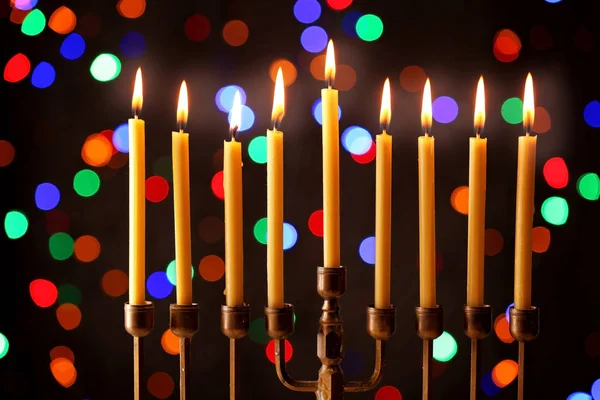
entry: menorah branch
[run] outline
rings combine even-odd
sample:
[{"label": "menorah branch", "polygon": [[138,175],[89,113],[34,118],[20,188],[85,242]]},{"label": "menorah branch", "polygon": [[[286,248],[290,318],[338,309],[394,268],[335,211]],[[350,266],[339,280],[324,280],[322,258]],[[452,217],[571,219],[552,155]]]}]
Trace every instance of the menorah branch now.
[{"label": "menorah branch", "polygon": [[433,340],[442,335],[443,331],[443,310],[441,306],[427,308],[418,306],[415,308],[416,318],[416,327],[418,335],[423,341],[423,367],[422,390],[422,400],[429,400],[431,392],[431,367],[433,351]]},{"label": "menorah branch", "polygon": [[250,306],[247,304],[239,306],[229,306],[223,305],[221,308],[221,330],[225,336],[229,337],[230,349],[229,359],[230,363],[230,400],[236,400],[239,396],[239,385],[237,384],[239,363],[239,352],[237,348],[236,342],[244,337],[248,334],[250,322]]},{"label": "menorah branch", "polygon": [[518,363],[518,400],[524,400],[525,348],[525,343],[532,341],[539,335],[539,310],[536,306],[529,309],[518,309],[511,307],[509,311],[510,321],[509,320],[510,332],[513,338],[519,342]]},{"label": "menorah branch", "polygon": [[465,335],[471,339],[470,385],[470,400],[476,400],[478,394],[482,397],[481,390],[478,389],[477,381],[481,372],[481,358],[479,355],[479,343],[491,333],[492,327],[492,307],[487,304],[482,306],[464,306],[464,329]]},{"label": "menorah branch", "polygon": [[170,304],[170,328],[174,335],[178,337],[180,342],[180,377],[179,381],[180,395],[180,400],[191,400],[191,342],[192,338],[199,328],[199,308],[197,303],[188,305]]},{"label": "menorah branch", "polygon": [[154,326],[154,307],[151,301],[141,305],[132,305],[125,302],[124,309],[124,323],[125,329],[133,338],[133,359],[134,381],[134,400],[140,400],[145,396],[142,396],[144,383],[143,366],[143,351],[144,343],[143,338],[151,332]]}]

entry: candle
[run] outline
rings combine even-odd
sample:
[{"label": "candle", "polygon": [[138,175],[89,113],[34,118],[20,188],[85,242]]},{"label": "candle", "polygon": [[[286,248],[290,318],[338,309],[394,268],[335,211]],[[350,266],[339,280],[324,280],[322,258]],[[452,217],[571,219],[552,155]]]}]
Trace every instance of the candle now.
[{"label": "candle", "polygon": [[282,69],[279,68],[276,80],[272,113],[273,130],[267,130],[267,156],[268,160],[267,169],[267,218],[268,222],[267,253],[268,303],[269,308],[280,308],[284,307],[283,252],[283,132],[277,130],[284,114],[284,86]]},{"label": "candle", "polygon": [[192,305],[191,266],[191,240],[190,217],[189,138],[189,134],[184,132],[188,116],[188,99],[186,82],[183,81],[180,89],[177,113],[178,132],[172,132],[173,183],[175,238],[177,305]]},{"label": "candle", "polygon": [[132,103],[132,110],[134,118],[129,119],[129,304],[134,305],[145,305],[145,121],[139,118],[143,104],[142,71],[139,67],[136,74]]},{"label": "candle", "polygon": [[537,136],[530,136],[535,116],[534,97],[532,76],[528,73],[524,95],[523,123],[525,135],[518,138],[518,161],[516,207],[515,254],[514,301],[516,309],[531,309],[532,241],[532,231],[534,207],[534,195],[535,177]]},{"label": "candle", "polygon": [[224,140],[224,182],[225,232],[225,260],[226,270],[225,274],[226,286],[226,305],[230,307],[242,306],[244,301],[243,290],[243,235],[242,174],[241,143],[236,140],[236,134],[241,124],[241,97],[238,90],[235,95],[230,120],[230,141]]},{"label": "candle", "polygon": [[333,42],[330,40],[327,48],[325,68],[325,75],[328,87],[321,90],[322,102],[323,177],[323,207],[324,229],[323,241],[324,245],[324,267],[340,267],[340,238],[339,175],[339,129],[338,106],[338,91],[332,88],[336,68]]},{"label": "candle", "polygon": [[424,135],[418,137],[418,164],[419,186],[419,225],[420,263],[420,307],[430,308],[436,306],[436,263],[435,226],[435,188],[434,165],[434,138],[430,135],[432,124],[432,110],[430,82],[428,78],[424,89],[421,118]]},{"label": "candle", "polygon": [[376,136],[376,228],[375,285],[375,297],[374,304],[375,308],[390,308],[391,240],[391,222],[392,168],[392,136],[387,133],[391,117],[391,107],[390,84],[388,77],[385,82],[383,90],[380,117],[380,123],[382,127],[382,133]]},{"label": "candle", "polygon": [[485,224],[486,178],[487,139],[479,137],[485,124],[485,108],[484,85],[483,76],[478,83],[477,89],[474,122],[476,137],[470,137],[469,187],[468,210],[468,250],[467,273],[467,305],[474,307],[484,306],[484,268]]}]

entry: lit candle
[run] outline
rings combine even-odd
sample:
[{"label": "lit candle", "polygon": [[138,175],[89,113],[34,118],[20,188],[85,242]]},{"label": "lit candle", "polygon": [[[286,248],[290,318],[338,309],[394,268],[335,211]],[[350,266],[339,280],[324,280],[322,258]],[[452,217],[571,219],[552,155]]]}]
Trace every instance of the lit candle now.
[{"label": "lit candle", "polygon": [[434,164],[435,155],[434,146],[434,138],[430,136],[432,124],[432,109],[430,80],[427,79],[424,89],[421,115],[422,127],[424,134],[418,138],[418,164],[419,186],[419,232],[420,254],[420,307],[430,308],[436,306],[436,262],[435,225],[435,187]]},{"label": "lit candle", "polygon": [[325,76],[328,87],[321,90],[322,102],[323,177],[323,203],[324,233],[323,237],[324,249],[324,267],[340,267],[340,237],[339,174],[339,129],[338,106],[338,91],[332,88],[336,70],[334,48],[333,43],[330,39],[327,49],[325,68]]},{"label": "lit candle", "polygon": [[385,82],[383,90],[380,117],[380,123],[382,127],[382,133],[376,136],[376,225],[375,229],[376,235],[375,278],[375,308],[390,308],[391,242],[391,209],[392,187],[392,136],[387,133],[391,118],[391,106],[390,83],[388,78]]},{"label": "lit candle", "polygon": [[243,206],[242,183],[242,150],[241,143],[236,140],[236,134],[241,124],[241,98],[238,90],[234,97],[230,121],[230,141],[224,140],[224,177],[225,237],[225,260],[226,270],[225,274],[226,286],[226,306],[234,307],[243,305],[244,300],[243,291]]},{"label": "lit candle", "polygon": [[272,113],[272,120],[273,130],[267,130],[267,209],[268,230],[267,248],[268,306],[272,308],[282,308],[284,304],[283,241],[283,132],[278,129],[284,114],[284,86],[282,69],[279,68],[276,80]]},{"label": "lit candle", "polygon": [[136,74],[132,103],[132,110],[134,118],[129,119],[129,304],[134,305],[140,305],[145,304],[145,121],[139,118],[142,108],[143,101],[142,78],[142,71],[139,67]]},{"label": "lit candle", "polygon": [[484,259],[486,179],[487,139],[479,137],[485,125],[485,101],[483,76],[478,83],[477,89],[474,122],[476,136],[470,138],[469,190],[468,207],[468,250],[467,273],[467,305],[474,307],[484,306]]},{"label": "lit candle", "polygon": [[173,183],[175,238],[177,305],[192,305],[191,264],[191,244],[190,211],[189,144],[189,134],[184,132],[188,116],[188,99],[186,82],[183,81],[180,89],[177,113],[178,132],[172,132]]},{"label": "lit candle", "polygon": [[516,207],[515,254],[514,301],[516,309],[531,309],[532,243],[532,231],[534,208],[534,198],[536,155],[537,136],[530,136],[531,130],[534,123],[535,113],[533,84],[531,74],[527,75],[524,96],[523,122],[525,135],[518,138],[518,161]]}]

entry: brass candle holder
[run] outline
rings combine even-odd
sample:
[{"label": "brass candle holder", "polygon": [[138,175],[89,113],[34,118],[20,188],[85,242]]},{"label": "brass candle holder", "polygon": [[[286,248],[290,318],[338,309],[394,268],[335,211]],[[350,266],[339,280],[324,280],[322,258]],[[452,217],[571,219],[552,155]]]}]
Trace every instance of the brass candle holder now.
[{"label": "brass candle holder", "polygon": [[179,354],[180,364],[179,368],[180,376],[179,382],[180,400],[191,400],[191,342],[192,338],[199,328],[199,309],[198,304],[194,303],[189,305],[170,304],[170,328],[173,334],[179,338]]},{"label": "brass candle holder", "polygon": [[418,336],[422,339],[423,343],[422,361],[423,365],[422,382],[422,399],[426,400],[430,399],[432,374],[431,366],[433,353],[433,340],[442,335],[443,331],[443,307],[439,306],[428,308],[419,306],[415,307],[416,321],[416,328]]},{"label": "brass candle holder", "polygon": [[477,381],[480,376],[481,370],[481,359],[478,354],[478,349],[481,341],[490,335],[492,328],[492,307],[487,304],[482,306],[464,306],[464,331],[467,337],[471,339],[470,377],[470,400],[476,400],[478,394],[481,399],[483,395],[480,386],[477,385]]},{"label": "brass candle holder", "polygon": [[285,304],[283,308],[265,308],[267,334],[275,341],[275,364],[277,375],[284,386],[291,390],[299,392],[315,392],[317,400],[342,400],[345,392],[364,392],[372,389],[378,385],[383,377],[385,362],[385,342],[395,333],[396,310],[394,306],[384,309],[377,309],[370,305],[367,309],[367,331],[375,340],[376,345],[375,366],[372,374],[369,378],[359,381],[346,381],[341,366],[344,354],[343,337],[343,324],[340,312],[339,298],[343,295],[346,289],[346,267],[330,268],[318,267],[317,272],[317,292],[324,299],[320,321],[320,326],[317,336],[317,355],[322,364],[318,376],[318,380],[312,381],[298,381],[290,377],[286,371],[285,358],[285,339],[294,332],[294,310],[292,304]]},{"label": "brass candle holder", "polygon": [[246,336],[249,332],[250,318],[250,305],[245,304],[241,306],[230,307],[225,305],[221,306],[221,330],[225,336],[229,337],[230,350],[229,354],[230,366],[230,400],[236,400],[239,396],[239,386],[237,382],[239,363],[239,352],[237,348],[236,342]]},{"label": "brass candle holder", "polygon": [[536,306],[529,309],[518,309],[511,307],[509,311],[510,319],[509,323],[511,336],[519,342],[518,353],[518,400],[524,400],[524,383],[525,353],[525,343],[532,341],[539,335],[539,325],[540,321],[539,310]]},{"label": "brass candle holder", "polygon": [[143,338],[149,334],[153,330],[154,324],[154,306],[152,302],[147,301],[142,305],[134,305],[127,303],[124,304],[124,325],[125,329],[133,338],[133,359],[134,381],[134,400],[140,400],[145,396],[142,396],[144,383],[143,364]]}]

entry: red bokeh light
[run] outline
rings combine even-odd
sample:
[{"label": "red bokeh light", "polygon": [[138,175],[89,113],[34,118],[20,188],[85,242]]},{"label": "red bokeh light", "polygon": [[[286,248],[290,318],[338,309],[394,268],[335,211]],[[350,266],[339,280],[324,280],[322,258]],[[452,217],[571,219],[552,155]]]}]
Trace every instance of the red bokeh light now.
[{"label": "red bokeh light", "polygon": [[[267,345],[265,350],[267,358],[268,358],[274,365],[276,361],[275,356],[275,341],[271,340]],[[293,347],[289,341],[285,339],[285,361],[286,363],[290,361],[292,357],[293,353]]]},{"label": "red bokeh light", "polygon": [[146,199],[151,202],[157,203],[163,201],[167,196],[169,192],[169,185],[167,181],[163,177],[159,176],[152,176],[146,179]]},{"label": "red bokeh light", "polygon": [[543,168],[543,174],[546,181],[550,187],[558,189],[564,188],[567,186],[569,178],[568,168],[563,158],[559,157],[555,157],[548,160],[545,164]]},{"label": "red bokeh light", "polygon": [[324,231],[323,222],[323,210],[317,210],[311,214],[308,221],[308,225],[310,230],[315,236],[319,237],[323,237],[323,229]]},{"label": "red bokeh light", "polygon": [[46,212],[46,229],[47,233],[51,235],[58,232],[67,232],[69,228],[69,218],[65,211],[56,209]]},{"label": "red bokeh light", "polygon": [[373,140],[370,148],[366,153],[359,155],[351,154],[352,158],[358,163],[363,164],[367,164],[374,160],[376,156],[376,144]]},{"label": "red bokeh light", "polygon": [[396,387],[392,386],[383,386],[377,391],[375,396],[375,400],[401,400],[403,399],[402,395],[398,389]]},{"label": "red bokeh light", "polygon": [[185,33],[189,40],[194,41],[201,41],[205,39],[209,36],[210,30],[210,22],[208,18],[200,14],[196,14],[191,16],[187,19],[185,23],[184,28]]},{"label": "red bokeh light", "polygon": [[118,151],[114,146],[112,141],[113,137],[113,130],[108,129],[100,132],[99,134],[107,138],[107,139],[111,146],[112,150],[112,155],[114,155],[118,153]]},{"label": "red bokeh light", "polygon": [[218,199],[223,200],[224,198],[223,175],[223,171],[218,171],[213,177],[211,183],[211,190],[212,188],[213,193]]},{"label": "red bokeh light", "polygon": [[337,11],[340,11],[348,7],[352,4],[353,0],[327,0],[327,3],[330,8]]},{"label": "red bokeh light", "polygon": [[52,306],[56,302],[58,295],[58,291],[55,285],[51,282],[47,280],[41,279],[36,279],[30,283],[29,289],[31,297],[34,303],[38,306],[42,308],[46,308]]},{"label": "red bokeh light", "polygon": [[4,70],[4,79],[8,82],[14,83],[22,80],[29,74],[31,67],[28,57],[21,53],[18,53],[11,58],[7,63]]}]

